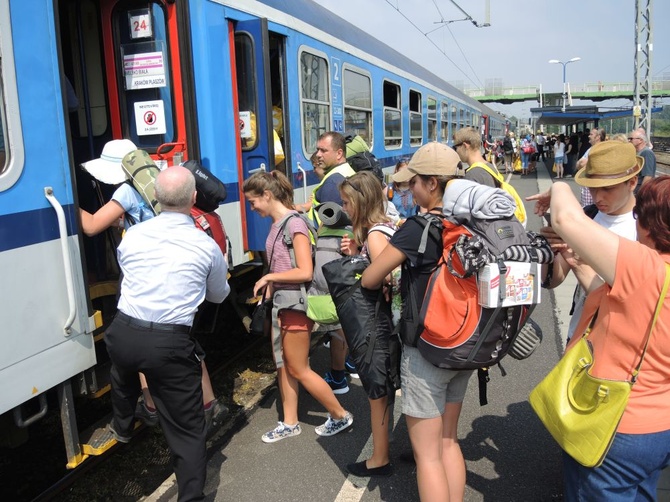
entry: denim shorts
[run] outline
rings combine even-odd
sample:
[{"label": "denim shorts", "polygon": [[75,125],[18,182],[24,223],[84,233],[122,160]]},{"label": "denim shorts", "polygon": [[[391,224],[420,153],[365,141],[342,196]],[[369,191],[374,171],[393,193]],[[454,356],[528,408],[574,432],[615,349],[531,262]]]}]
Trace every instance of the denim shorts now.
[{"label": "denim shorts", "polygon": [[559,164],[559,165],[563,163],[564,156],[556,156],[554,159],[555,164]]},{"label": "denim shorts", "polygon": [[565,502],[601,500],[611,502],[636,501],[655,501],[657,486],[661,471],[670,464],[670,430],[661,432],[644,434],[616,434],[611,447],[603,463],[597,468],[584,467],[567,454],[563,453],[564,498]]},{"label": "denim shorts", "polygon": [[402,355],[401,368],[402,412],[409,416],[417,418],[435,418],[440,416],[444,413],[446,403],[461,403],[464,399],[469,379],[475,370],[450,370],[439,368],[424,359],[417,348],[404,345]]}]

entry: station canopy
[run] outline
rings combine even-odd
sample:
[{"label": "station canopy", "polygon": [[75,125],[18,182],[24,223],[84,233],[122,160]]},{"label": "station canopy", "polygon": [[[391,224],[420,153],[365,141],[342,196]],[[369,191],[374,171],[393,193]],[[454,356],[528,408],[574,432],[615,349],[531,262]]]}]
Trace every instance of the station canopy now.
[{"label": "station canopy", "polygon": [[[601,110],[596,106],[567,106],[564,113],[561,106],[548,106],[539,108],[531,108],[530,111],[535,119],[537,125],[562,125],[567,126],[592,122],[597,123],[602,120],[624,117],[630,117],[634,114],[632,108]],[[652,108],[652,112],[659,112],[663,108]]]}]

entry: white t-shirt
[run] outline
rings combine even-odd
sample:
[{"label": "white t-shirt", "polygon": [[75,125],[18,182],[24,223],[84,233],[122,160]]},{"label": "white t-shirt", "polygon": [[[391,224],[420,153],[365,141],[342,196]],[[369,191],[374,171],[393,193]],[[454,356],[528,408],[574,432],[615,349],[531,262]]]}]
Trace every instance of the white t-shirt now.
[{"label": "white t-shirt", "polygon": [[554,146],[554,156],[557,157],[562,157],[564,156],[565,148],[565,144],[559,141],[557,141]]},{"label": "white t-shirt", "polygon": [[[632,211],[621,215],[608,215],[599,211],[594,218],[594,222],[622,237],[635,241],[637,236],[636,221],[633,216]],[[573,299],[575,304],[573,314],[569,324],[568,333],[568,341],[572,337],[579,321],[582,313],[586,296],[586,292],[582,287],[578,286]]]}]

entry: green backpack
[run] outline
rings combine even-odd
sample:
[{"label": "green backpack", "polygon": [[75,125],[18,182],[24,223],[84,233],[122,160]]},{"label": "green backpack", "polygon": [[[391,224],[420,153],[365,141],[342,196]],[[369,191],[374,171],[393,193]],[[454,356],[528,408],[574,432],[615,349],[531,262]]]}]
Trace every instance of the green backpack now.
[{"label": "green backpack", "polygon": [[155,182],[156,178],[160,172],[154,161],[146,151],[142,150],[134,150],[126,155],[122,160],[122,168],[132,185],[142,198],[157,216],[161,211],[161,207],[155,196]]}]

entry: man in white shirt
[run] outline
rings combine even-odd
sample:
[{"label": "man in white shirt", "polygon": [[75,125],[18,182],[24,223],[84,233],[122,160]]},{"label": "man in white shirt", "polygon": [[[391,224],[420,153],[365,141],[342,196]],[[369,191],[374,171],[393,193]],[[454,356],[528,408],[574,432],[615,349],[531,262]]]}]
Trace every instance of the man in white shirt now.
[{"label": "man in white shirt", "polygon": [[197,309],[204,299],[217,303],[223,302],[230,290],[227,280],[227,264],[220,248],[209,236],[195,227],[190,211],[196,199],[195,179],[187,168],[176,166],[162,171],[155,180],[156,197],[162,207],[161,215],[128,229],[118,249],[118,259],[123,275],[117,315],[107,331],[105,338],[112,365],[111,371],[113,419],[109,426],[110,433],[119,442],[129,442],[133,430],[135,406],[141,391],[137,372],[144,372],[153,396],[166,439],[174,455],[174,468],[177,480],[180,500],[202,500],[206,474],[206,429],[201,382],[201,364],[196,352],[196,342],[189,335]]},{"label": "man in white shirt", "polygon": [[[592,196],[595,207],[590,206],[584,209],[589,215],[590,209],[594,210],[593,220],[624,238],[635,240],[637,235],[636,222],[632,212],[635,205],[634,192],[643,161],[630,145],[619,141],[598,142],[590,149],[585,166],[575,176],[576,183],[587,188]],[[554,288],[561,284],[571,269],[580,283],[573,297],[573,310],[568,332],[568,340],[572,337],[582,312],[587,293],[602,284],[602,280],[592,268],[582,263],[579,259],[550,228],[545,227],[541,231],[559,251],[556,255],[550,277],[545,279],[547,287]],[[546,271],[548,267],[544,266],[542,270]]]},{"label": "man in white shirt", "polygon": [[543,163],[546,159],[545,155],[545,150],[546,138],[543,134],[542,131],[539,131],[536,137],[537,150],[538,156],[538,160],[542,160]]}]

